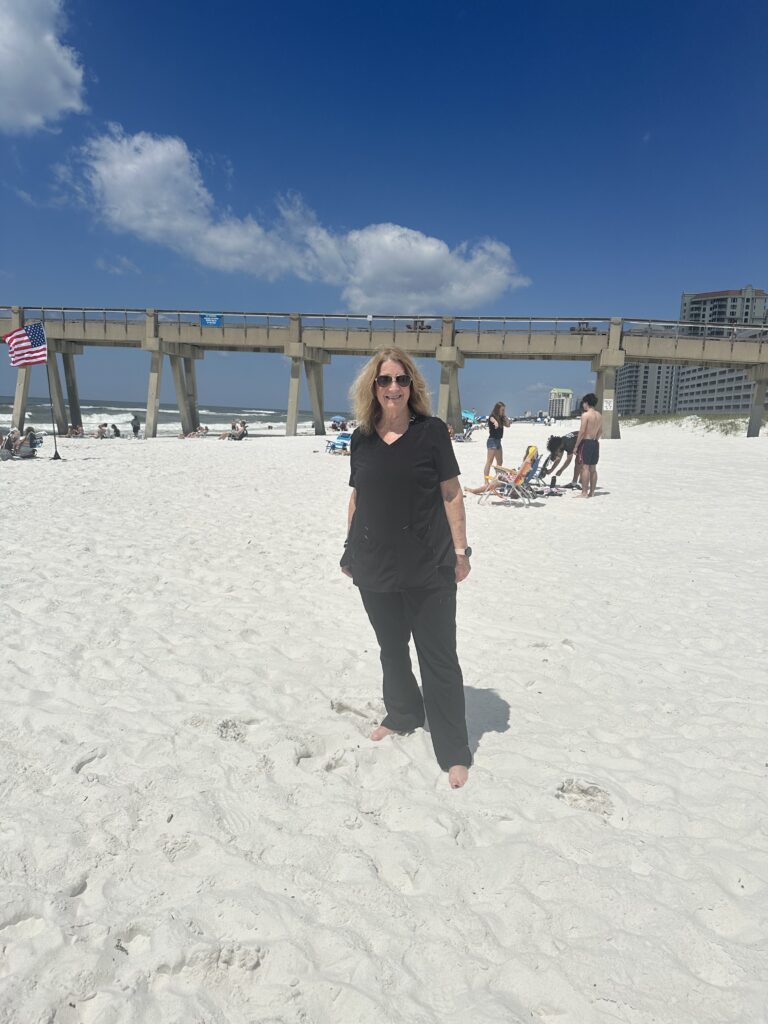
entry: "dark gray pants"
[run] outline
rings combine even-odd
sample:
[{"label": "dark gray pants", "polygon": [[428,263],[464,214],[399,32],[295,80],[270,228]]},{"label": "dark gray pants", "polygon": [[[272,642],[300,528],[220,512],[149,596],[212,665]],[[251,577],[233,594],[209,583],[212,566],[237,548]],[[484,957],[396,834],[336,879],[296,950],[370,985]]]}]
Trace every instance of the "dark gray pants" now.
[{"label": "dark gray pants", "polygon": [[[426,711],[435,755],[441,768],[446,770],[455,765],[471,766],[472,759],[468,744],[462,674],[456,651],[456,585],[436,589],[381,593],[360,589],[363,603],[378,640],[383,674],[383,698],[387,713],[381,724],[398,732],[409,732],[424,725]],[[409,648],[411,634],[416,647],[423,689],[423,698],[412,670]]]}]

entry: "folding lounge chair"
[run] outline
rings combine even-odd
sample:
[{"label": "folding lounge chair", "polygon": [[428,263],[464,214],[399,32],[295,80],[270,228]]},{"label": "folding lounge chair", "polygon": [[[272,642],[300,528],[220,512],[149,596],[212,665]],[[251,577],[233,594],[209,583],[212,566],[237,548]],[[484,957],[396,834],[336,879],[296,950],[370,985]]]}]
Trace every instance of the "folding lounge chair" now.
[{"label": "folding lounge chair", "polygon": [[492,488],[480,495],[478,504],[487,504],[495,497],[501,499],[503,504],[509,504],[516,499],[512,496],[516,494],[518,499],[522,499],[526,504],[530,504],[530,497],[520,488],[531,469],[531,462],[525,461],[519,470],[502,467],[497,468]]},{"label": "folding lounge chair", "polygon": [[530,468],[523,480],[518,486],[519,491],[527,497],[529,503],[538,496],[538,492],[535,486],[535,482],[541,460],[541,456],[537,454],[530,466]]},{"label": "folding lounge chair", "polygon": [[350,455],[351,433],[347,432],[343,432],[334,437],[328,439],[326,445],[326,453]]},{"label": "folding lounge chair", "polygon": [[471,423],[466,426],[461,434],[457,435],[454,435],[453,440],[456,442],[465,442],[471,440],[471,436],[477,424]]}]

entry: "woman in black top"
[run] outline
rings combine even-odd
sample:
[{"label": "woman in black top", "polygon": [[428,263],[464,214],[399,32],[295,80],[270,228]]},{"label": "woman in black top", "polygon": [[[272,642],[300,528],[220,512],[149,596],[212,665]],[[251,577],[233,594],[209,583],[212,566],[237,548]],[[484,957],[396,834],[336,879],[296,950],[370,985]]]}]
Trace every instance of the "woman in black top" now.
[{"label": "woman in black top", "polygon": [[495,459],[500,468],[503,464],[502,438],[505,425],[509,427],[510,423],[505,414],[505,404],[497,401],[488,419],[488,428],[489,434],[487,442],[487,455],[484,473],[486,483],[490,478],[491,467]]},{"label": "woman in black top", "polygon": [[[466,578],[470,571],[462,490],[458,481],[459,470],[445,423],[430,415],[427,386],[412,360],[399,349],[386,349],[373,357],[359,375],[351,391],[359,425],[352,435],[348,535],[340,566],[360,589],[361,597],[380,646],[386,716],[370,737],[375,740],[420,728],[428,717],[435,754],[453,789],[465,785],[471,761],[465,718],[463,679],[456,652],[456,584]],[[409,650],[412,634],[418,656],[424,697],[412,672]]]}]

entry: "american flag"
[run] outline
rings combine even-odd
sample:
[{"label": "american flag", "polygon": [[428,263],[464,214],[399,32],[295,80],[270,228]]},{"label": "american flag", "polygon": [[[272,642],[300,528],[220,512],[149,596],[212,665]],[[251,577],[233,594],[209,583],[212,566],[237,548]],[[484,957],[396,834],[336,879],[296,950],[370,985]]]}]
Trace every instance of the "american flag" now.
[{"label": "american flag", "polygon": [[4,336],[2,340],[8,344],[12,367],[22,367],[47,362],[47,340],[42,322],[36,322],[25,326]]}]

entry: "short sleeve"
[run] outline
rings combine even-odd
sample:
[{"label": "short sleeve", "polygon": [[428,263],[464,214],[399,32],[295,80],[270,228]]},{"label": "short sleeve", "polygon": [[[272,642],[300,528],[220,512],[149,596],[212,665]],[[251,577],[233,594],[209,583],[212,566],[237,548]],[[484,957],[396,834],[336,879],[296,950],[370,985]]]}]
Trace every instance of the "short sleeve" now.
[{"label": "short sleeve", "polygon": [[432,418],[433,443],[435,462],[440,483],[460,476],[460,469],[454,453],[453,445],[446,424],[438,418]]}]

